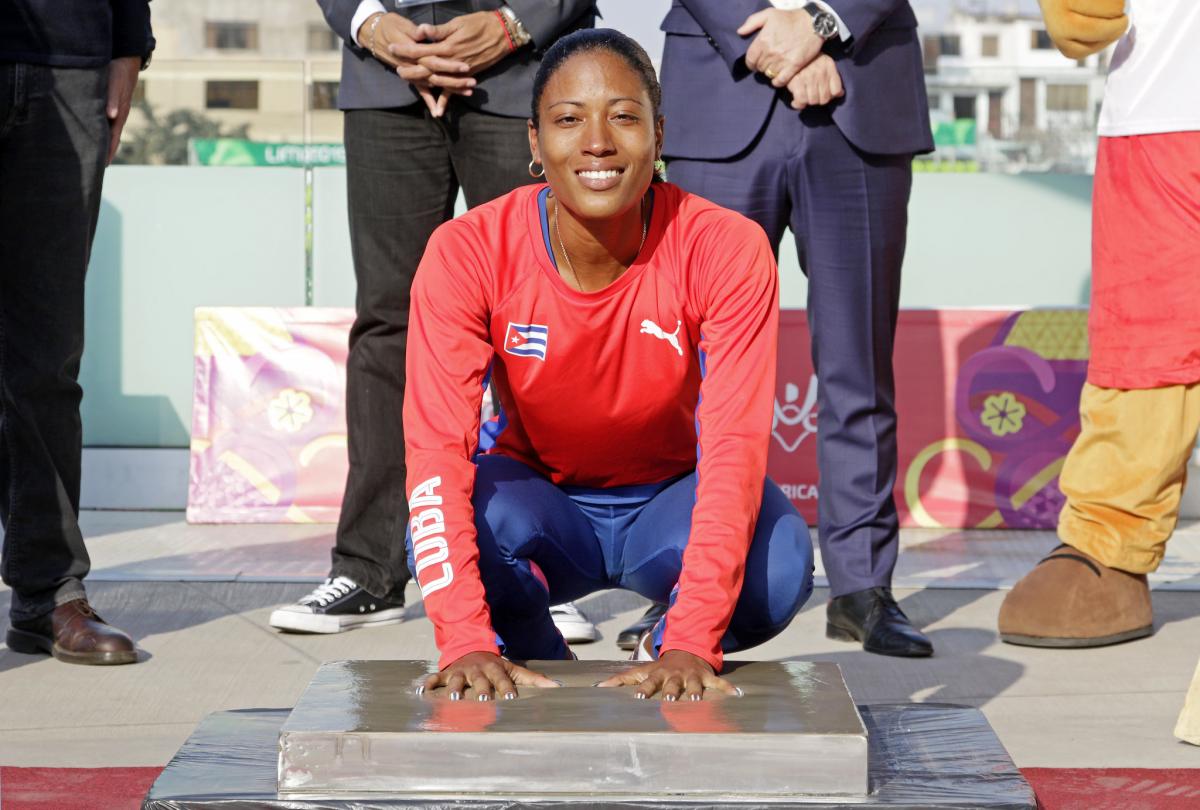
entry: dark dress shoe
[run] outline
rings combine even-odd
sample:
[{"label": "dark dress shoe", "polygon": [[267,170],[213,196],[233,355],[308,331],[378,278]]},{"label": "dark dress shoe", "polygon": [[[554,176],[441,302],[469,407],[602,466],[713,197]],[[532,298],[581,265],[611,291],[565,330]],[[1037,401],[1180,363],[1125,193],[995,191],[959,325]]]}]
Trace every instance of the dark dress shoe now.
[{"label": "dark dress shoe", "polygon": [[60,605],[51,612],[33,620],[12,622],[6,637],[8,647],[15,651],[28,654],[47,653],[64,662],[89,665],[113,665],[134,663],[137,657],[135,644],[127,634],[109,625],[93,611],[87,600],[81,598]]},{"label": "dark dress shoe", "polygon": [[914,627],[895,601],[890,588],[877,587],[832,598],[827,606],[827,639],[861,642],[865,651],[877,654],[900,657],[927,657],[933,655],[933,647],[928,638]]},{"label": "dark dress shoe", "polygon": [[654,627],[667,611],[667,604],[653,603],[637,621],[620,632],[617,638],[617,646],[623,650],[634,650],[637,646],[642,634]]}]

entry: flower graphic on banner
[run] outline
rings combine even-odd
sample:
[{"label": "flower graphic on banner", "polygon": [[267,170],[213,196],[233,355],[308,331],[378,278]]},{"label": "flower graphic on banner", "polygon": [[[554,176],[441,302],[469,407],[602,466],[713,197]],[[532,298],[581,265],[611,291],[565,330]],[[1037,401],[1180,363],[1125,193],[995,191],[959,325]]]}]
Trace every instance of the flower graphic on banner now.
[{"label": "flower graphic on banner", "polygon": [[290,388],[286,388],[281,390],[269,404],[267,413],[270,424],[274,429],[290,433],[296,433],[313,419],[314,414],[311,405],[311,399],[308,393]]},{"label": "flower graphic on banner", "polygon": [[1021,431],[1026,413],[1026,407],[1010,392],[1003,392],[986,398],[980,420],[995,436],[1000,437]]}]

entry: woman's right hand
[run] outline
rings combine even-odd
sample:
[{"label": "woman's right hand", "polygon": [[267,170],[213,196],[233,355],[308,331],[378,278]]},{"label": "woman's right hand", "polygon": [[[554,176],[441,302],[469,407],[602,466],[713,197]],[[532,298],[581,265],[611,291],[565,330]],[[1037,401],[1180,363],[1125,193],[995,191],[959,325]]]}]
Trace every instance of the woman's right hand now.
[{"label": "woman's right hand", "polygon": [[487,652],[473,652],[461,657],[439,672],[428,677],[420,689],[431,692],[440,687],[446,688],[450,700],[459,700],[468,686],[472,689],[481,701],[493,700],[498,694],[507,700],[517,698],[517,686],[553,688],[560,685],[541,674],[520,666],[500,656]]}]

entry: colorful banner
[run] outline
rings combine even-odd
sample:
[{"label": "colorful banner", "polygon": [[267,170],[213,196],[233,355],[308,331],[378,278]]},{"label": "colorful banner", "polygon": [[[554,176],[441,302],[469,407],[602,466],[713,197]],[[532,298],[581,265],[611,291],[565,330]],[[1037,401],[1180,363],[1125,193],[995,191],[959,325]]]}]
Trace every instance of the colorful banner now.
[{"label": "colorful banner", "polygon": [[348,463],[345,424],[345,369],[352,309],[198,308],[195,314],[195,378],[187,518],[190,522],[217,523],[291,522],[337,522]]},{"label": "colorful banner", "polygon": [[[1080,310],[987,311],[944,310],[901,312],[896,349],[899,467],[895,496],[904,526],[1053,528],[1063,501],[1056,482],[1065,454],[1078,431],[1078,398],[1086,372],[1086,311]],[[188,517],[191,522],[336,522],[347,469],[344,400],[347,335],[354,313],[344,309],[201,308],[196,311],[195,396]],[[803,311],[784,311],[781,324],[780,359],[768,470],[810,522],[815,522],[817,506],[817,383],[811,367],[807,322]],[[491,414],[485,397],[484,419]]]},{"label": "colorful banner", "polygon": [[[903,526],[992,528],[1053,528],[1063,502],[1057,484],[1062,462],[1079,429],[1078,401],[1086,375],[1087,335],[1085,310],[982,311],[974,310],[901,311],[895,355],[899,468],[894,494]],[[806,317],[803,311],[784,311],[782,318],[776,401],[768,469],[809,522],[817,517],[817,386],[810,359]]]}]

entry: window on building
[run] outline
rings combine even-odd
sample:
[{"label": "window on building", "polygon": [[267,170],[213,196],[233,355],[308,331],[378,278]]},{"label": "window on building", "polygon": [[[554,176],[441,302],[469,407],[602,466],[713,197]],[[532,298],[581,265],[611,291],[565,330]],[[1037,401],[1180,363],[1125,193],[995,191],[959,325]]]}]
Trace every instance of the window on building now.
[{"label": "window on building", "polygon": [[988,131],[990,135],[996,138],[1003,138],[1003,128],[1002,124],[1003,110],[1003,92],[999,91],[991,91],[988,96]]},{"label": "window on building", "polygon": [[211,49],[226,50],[258,50],[258,28],[257,23],[249,22],[206,22],[206,47]]},{"label": "window on building", "polygon": [[335,32],[326,25],[319,23],[310,23],[308,27],[307,39],[308,51],[313,52],[335,51],[339,49],[341,41]]},{"label": "window on building", "polygon": [[999,57],[999,36],[995,34],[984,34],[981,38],[981,55],[984,57]]},{"label": "window on building", "polygon": [[206,102],[206,109],[228,109],[257,110],[259,105],[259,82],[254,80],[214,80],[205,82]]},{"label": "window on building", "polygon": [[972,119],[976,118],[976,100],[974,96],[959,96],[957,95],[953,97],[953,110],[955,119]]},{"label": "window on building", "polygon": [[1083,112],[1088,110],[1088,89],[1086,85],[1076,84],[1046,84],[1046,106],[1048,111],[1067,112]]},{"label": "window on building", "polygon": [[944,56],[961,56],[961,38],[957,35],[930,35],[923,38],[923,52],[924,70],[926,74],[937,74],[939,59]]},{"label": "window on building", "polygon": [[311,110],[337,110],[337,96],[339,81],[315,81],[311,83],[310,106]]},{"label": "window on building", "polygon": [[924,72],[927,74],[936,74],[938,67],[938,61],[940,54],[940,37],[931,35],[923,37],[923,56]]},{"label": "window on building", "polygon": [[1053,50],[1055,47],[1047,31],[1043,29],[1033,29],[1031,33],[1030,47],[1035,50]]},{"label": "window on building", "polygon": [[1020,83],[1019,116],[1020,127],[1036,127],[1037,117],[1037,110],[1036,106],[1037,96],[1037,83],[1035,79],[1029,78],[1021,78]]}]

